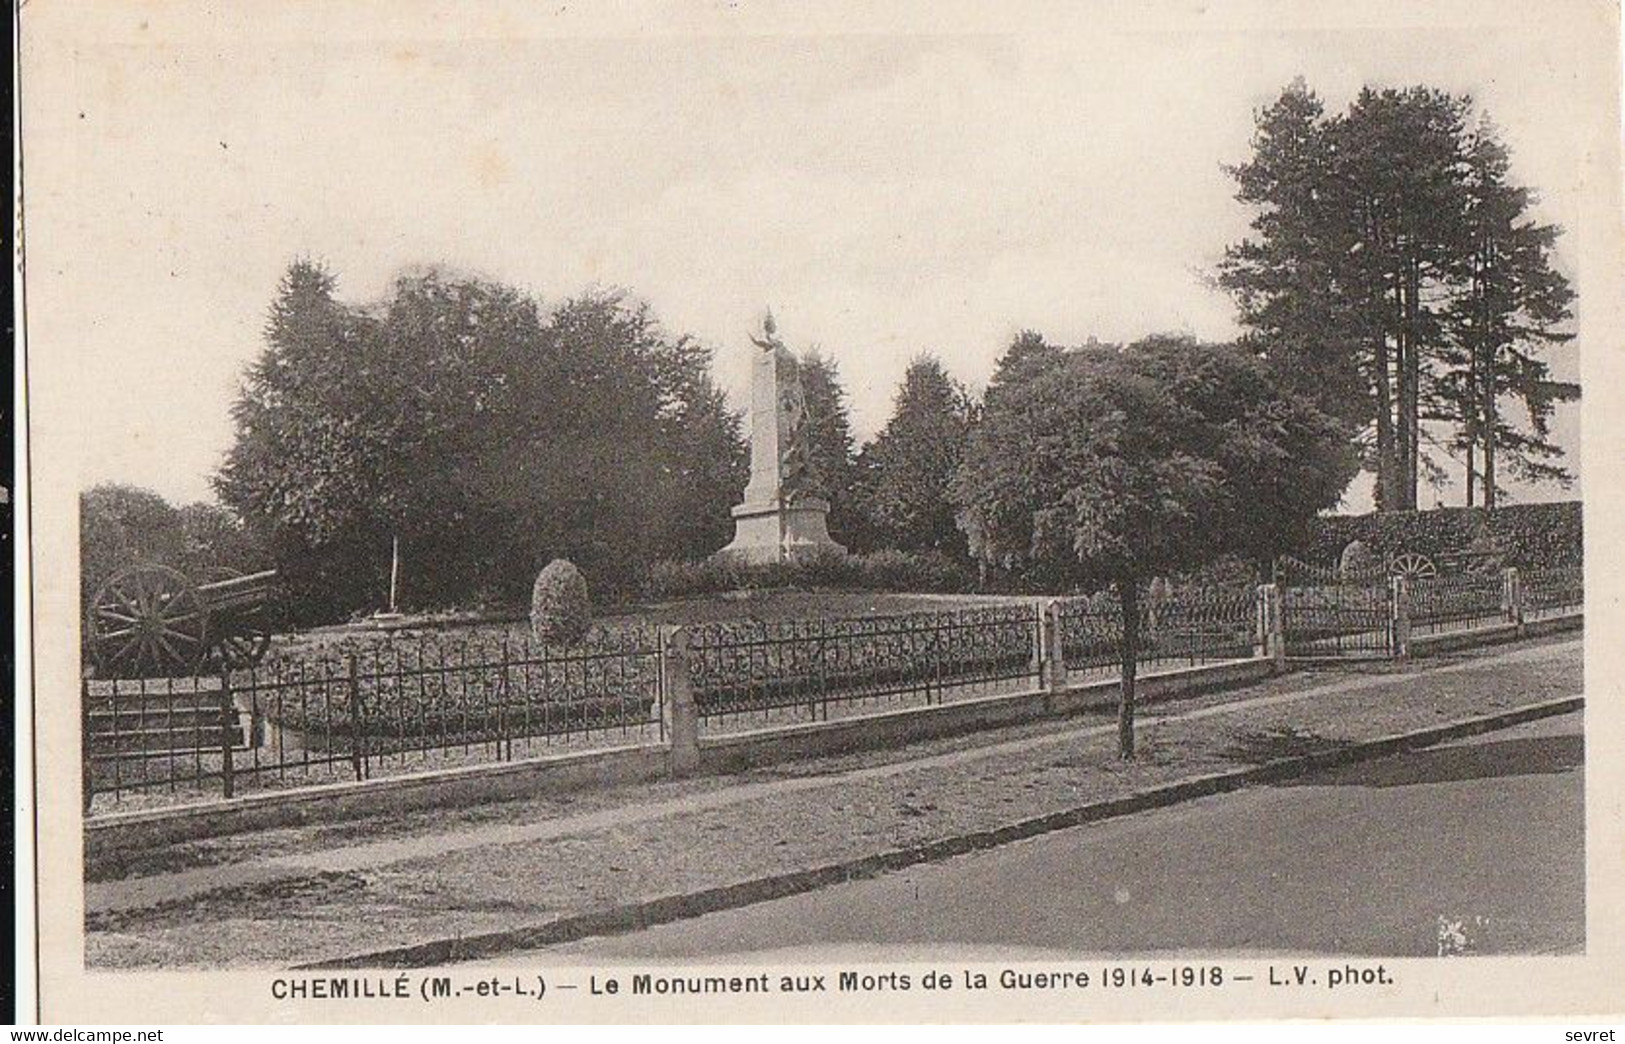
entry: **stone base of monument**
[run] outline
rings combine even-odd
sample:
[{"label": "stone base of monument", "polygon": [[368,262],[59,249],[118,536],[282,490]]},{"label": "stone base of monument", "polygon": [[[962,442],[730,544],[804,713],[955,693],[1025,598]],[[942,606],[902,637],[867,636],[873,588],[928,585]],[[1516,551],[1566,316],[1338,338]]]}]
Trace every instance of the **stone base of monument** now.
[{"label": "stone base of monument", "polygon": [[778,563],[829,554],[846,554],[846,549],[832,539],[827,530],[828,501],[809,497],[790,502],[781,500],[740,504],[732,509],[736,530],[734,540],[718,554],[732,557],[751,565]]}]

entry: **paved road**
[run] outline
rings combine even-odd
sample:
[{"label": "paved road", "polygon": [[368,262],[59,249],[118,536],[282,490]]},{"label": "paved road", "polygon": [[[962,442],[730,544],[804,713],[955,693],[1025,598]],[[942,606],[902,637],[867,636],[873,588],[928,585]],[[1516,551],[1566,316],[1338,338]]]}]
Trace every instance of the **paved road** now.
[{"label": "paved road", "polygon": [[620,936],[592,939],[546,951],[547,959],[727,959],[745,954],[814,959],[891,947],[929,947],[935,954],[990,958],[1066,953],[1114,954],[1192,951],[1246,955],[1301,953],[1421,956],[1437,953],[1440,916],[1459,922],[1479,953],[1573,952],[1584,945],[1584,881],[1581,714],[1572,714],[1411,754],[1349,767],[1285,785],[1259,788],[1066,831],[937,864]]}]

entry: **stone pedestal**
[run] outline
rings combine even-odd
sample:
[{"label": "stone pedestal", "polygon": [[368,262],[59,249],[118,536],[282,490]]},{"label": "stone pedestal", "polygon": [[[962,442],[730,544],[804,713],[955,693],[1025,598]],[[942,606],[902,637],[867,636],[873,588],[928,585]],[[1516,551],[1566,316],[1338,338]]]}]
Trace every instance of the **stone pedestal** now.
[{"label": "stone pedestal", "polygon": [[806,498],[790,504],[780,500],[757,504],[743,503],[732,509],[736,530],[734,539],[720,554],[736,556],[751,565],[789,561],[825,553],[845,554],[845,549],[831,538],[827,529],[828,502],[817,498]]},{"label": "stone pedestal", "polygon": [[844,554],[846,550],[832,540],[827,531],[828,501],[798,493],[793,485],[799,477],[794,457],[805,410],[797,360],[776,337],[771,314],[764,323],[764,339],[752,339],[759,349],[753,362],[751,408],[751,477],[741,504],[734,507],[735,539],[719,554],[735,556],[750,564],[776,563],[823,553]]}]

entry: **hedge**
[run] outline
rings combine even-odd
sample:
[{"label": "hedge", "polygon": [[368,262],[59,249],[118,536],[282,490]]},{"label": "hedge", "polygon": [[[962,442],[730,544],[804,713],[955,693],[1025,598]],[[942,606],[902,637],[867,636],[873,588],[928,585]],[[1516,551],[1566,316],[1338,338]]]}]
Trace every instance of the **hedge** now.
[{"label": "hedge", "polygon": [[1369,513],[1363,515],[1323,516],[1315,521],[1311,540],[1298,556],[1310,562],[1335,566],[1349,543],[1357,539],[1366,545],[1380,562],[1406,552],[1424,555],[1438,563],[1469,550],[1481,533],[1489,533],[1505,567],[1545,568],[1580,564],[1583,552],[1581,503],[1577,501],[1505,506],[1489,512],[1481,508],[1443,508],[1426,511]]},{"label": "hedge", "polygon": [[969,565],[940,552],[910,552],[883,550],[867,554],[818,554],[782,563],[748,565],[724,554],[700,561],[660,561],[650,567],[642,594],[651,601],[741,590],[789,587],[942,593],[961,593],[975,589],[976,576]]}]

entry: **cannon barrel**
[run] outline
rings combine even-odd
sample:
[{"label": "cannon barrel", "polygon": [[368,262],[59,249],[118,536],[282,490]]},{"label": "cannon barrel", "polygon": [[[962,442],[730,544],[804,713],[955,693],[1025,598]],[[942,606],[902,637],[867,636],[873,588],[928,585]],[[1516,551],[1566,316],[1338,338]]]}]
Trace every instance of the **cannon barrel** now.
[{"label": "cannon barrel", "polygon": [[218,609],[245,608],[262,605],[268,600],[270,589],[277,575],[277,571],[273,569],[220,580],[201,585],[197,589],[198,595],[211,610]]}]

